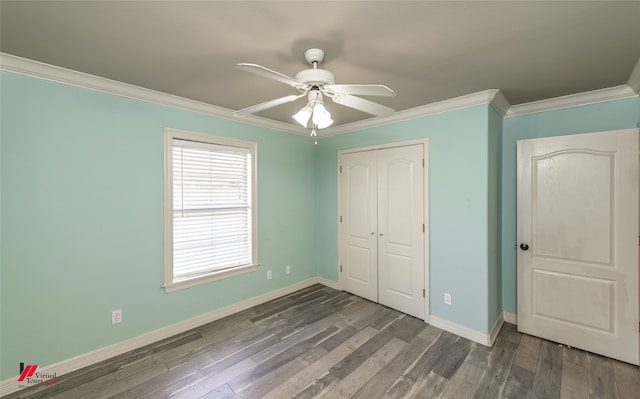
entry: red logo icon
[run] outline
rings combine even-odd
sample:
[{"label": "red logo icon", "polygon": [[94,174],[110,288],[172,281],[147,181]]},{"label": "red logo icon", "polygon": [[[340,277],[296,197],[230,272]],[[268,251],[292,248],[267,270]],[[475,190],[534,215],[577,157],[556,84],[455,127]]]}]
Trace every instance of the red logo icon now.
[{"label": "red logo icon", "polygon": [[18,381],[20,382],[24,381],[25,378],[29,378],[33,376],[36,371],[38,367],[38,365],[27,365],[22,371],[20,377],[19,375]]}]

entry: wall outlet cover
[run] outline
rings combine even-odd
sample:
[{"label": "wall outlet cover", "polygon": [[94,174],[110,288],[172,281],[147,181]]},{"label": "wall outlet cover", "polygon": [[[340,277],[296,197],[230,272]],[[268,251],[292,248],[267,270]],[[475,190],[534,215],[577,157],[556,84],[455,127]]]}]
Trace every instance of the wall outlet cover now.
[{"label": "wall outlet cover", "polygon": [[112,311],[112,324],[117,324],[122,322],[122,311],[123,310],[120,309]]}]

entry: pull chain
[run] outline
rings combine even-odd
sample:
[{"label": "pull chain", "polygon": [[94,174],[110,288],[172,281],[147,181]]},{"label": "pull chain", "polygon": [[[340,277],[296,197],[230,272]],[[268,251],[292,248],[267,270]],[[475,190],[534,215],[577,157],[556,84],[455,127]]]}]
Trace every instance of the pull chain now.
[{"label": "pull chain", "polygon": [[313,124],[312,130],[310,136],[311,137],[315,137],[314,141],[314,145],[318,145],[317,139],[317,135],[316,130],[317,125]]}]

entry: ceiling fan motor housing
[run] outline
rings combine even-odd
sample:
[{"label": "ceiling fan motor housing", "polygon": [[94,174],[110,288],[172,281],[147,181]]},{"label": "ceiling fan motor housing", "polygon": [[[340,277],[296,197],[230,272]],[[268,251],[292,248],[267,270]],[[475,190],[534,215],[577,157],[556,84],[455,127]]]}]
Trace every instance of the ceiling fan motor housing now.
[{"label": "ceiling fan motor housing", "polygon": [[308,69],[300,72],[296,74],[295,79],[308,85],[315,86],[319,86],[331,84],[335,84],[335,77],[330,71],[321,69]]}]

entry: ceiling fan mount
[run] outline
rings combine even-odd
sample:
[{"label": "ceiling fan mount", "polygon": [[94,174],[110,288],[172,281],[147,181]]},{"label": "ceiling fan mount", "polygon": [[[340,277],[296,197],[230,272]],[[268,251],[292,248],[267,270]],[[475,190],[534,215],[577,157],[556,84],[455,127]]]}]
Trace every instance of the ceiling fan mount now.
[{"label": "ceiling fan mount", "polygon": [[324,60],[324,50],[312,48],[305,51],[304,55],[307,62],[312,65],[312,69],[302,70],[292,78],[257,64],[243,63],[237,64],[236,68],[258,75],[287,84],[298,90],[300,94],[287,96],[269,101],[233,112],[237,117],[256,113],[286,103],[294,101],[309,94],[309,102],[305,107],[311,106],[311,94],[316,98],[321,98],[322,94],[332,99],[334,103],[340,104],[376,116],[387,117],[395,111],[391,108],[359,97],[355,95],[376,96],[395,96],[394,92],[386,86],[378,84],[336,84],[334,75],[330,71],[318,68],[318,64]]},{"label": "ceiling fan mount", "polygon": [[324,59],[324,54],[325,54],[323,50],[315,48],[312,48],[305,51],[304,55],[307,62],[311,64],[312,65],[315,63],[321,63]]}]

